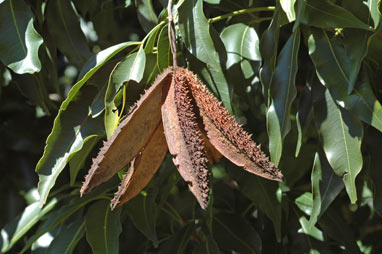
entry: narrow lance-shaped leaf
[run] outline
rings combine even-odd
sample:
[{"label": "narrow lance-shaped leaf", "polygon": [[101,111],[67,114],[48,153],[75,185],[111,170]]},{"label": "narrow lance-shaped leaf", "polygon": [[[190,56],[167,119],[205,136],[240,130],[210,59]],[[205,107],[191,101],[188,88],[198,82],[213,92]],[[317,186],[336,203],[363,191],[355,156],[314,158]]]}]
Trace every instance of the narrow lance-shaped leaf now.
[{"label": "narrow lance-shaped leaf", "polygon": [[280,29],[281,15],[280,13],[281,11],[279,6],[277,6],[274,12],[272,20],[267,30],[263,33],[260,44],[260,49],[261,55],[263,59],[263,65],[260,70],[259,74],[261,80],[263,91],[263,95],[265,100],[266,106],[269,106],[270,102],[269,90],[271,85],[273,76],[276,66],[278,46],[278,41]]},{"label": "narrow lance-shaped leaf", "polygon": [[85,37],[80,27],[80,23],[69,0],[57,0],[48,2],[45,10],[45,14],[47,22],[47,28],[49,33],[60,51],[68,58],[69,62],[79,67],[81,67],[91,55],[91,53]]},{"label": "narrow lance-shaped leaf", "polygon": [[329,91],[318,82],[316,82],[313,87],[313,92],[315,100],[314,105],[314,116],[317,128],[322,141],[322,145],[327,158],[330,165],[336,174],[343,177],[347,193],[352,203],[355,203],[357,199],[357,195],[355,183],[355,179],[362,167],[363,163],[361,148],[361,143],[363,135],[363,127],[360,121],[354,118],[348,111],[337,105]]},{"label": "narrow lance-shaped leaf", "polygon": [[367,3],[368,9],[369,7],[370,14],[373,20],[374,24],[374,29],[375,29],[379,26],[381,18],[381,11],[380,13],[378,5],[379,1],[377,0],[368,0]]},{"label": "narrow lance-shaped leaf", "polygon": [[100,200],[90,206],[85,217],[86,238],[92,249],[94,254],[119,254],[119,236],[122,231],[122,226],[120,220],[121,213],[122,209],[118,209],[112,212],[109,207],[109,203],[108,200]]},{"label": "narrow lance-shaped leaf", "polygon": [[85,222],[81,216],[80,218],[73,222],[68,225],[63,225],[63,227],[60,231],[58,235],[54,238],[52,242],[49,246],[48,251],[50,253],[56,253],[69,254],[73,253],[74,250],[78,243],[82,238],[85,233]]},{"label": "narrow lance-shaped leaf", "polygon": [[300,29],[296,29],[290,37],[280,53],[277,66],[273,76],[270,90],[272,99],[272,101],[267,113],[267,127],[269,139],[269,147],[272,159],[278,166],[282,153],[283,140],[290,130],[290,118],[289,114],[291,105],[296,95],[295,81],[297,72],[298,65],[297,60],[300,43]]},{"label": "narrow lance-shaped leaf", "polygon": [[41,70],[41,63],[38,56],[39,49],[43,42],[41,35],[36,30],[33,24],[34,20],[32,11],[28,5],[21,1],[7,0],[0,3],[0,15],[1,19],[0,26],[0,36],[1,40],[0,51],[0,59],[2,63],[10,68],[16,73],[21,74],[28,73],[32,74]]},{"label": "narrow lance-shaped leaf", "polygon": [[180,174],[187,183],[191,191],[197,199],[201,207],[204,209],[208,206],[209,184],[209,173],[207,167],[207,159],[204,150],[204,144],[198,126],[197,120],[194,112],[195,110],[191,100],[187,77],[183,73],[180,68],[175,68],[173,75],[172,83],[165,86],[164,99],[162,107],[162,117],[164,128],[166,138],[170,153],[175,156],[173,160]]},{"label": "narrow lance-shaped leaf", "polygon": [[171,75],[170,69],[168,69],[159,76],[153,84],[132,108],[126,119],[121,123],[114,133],[103,146],[98,155],[94,160],[90,170],[81,189],[81,195],[83,195],[95,187],[111,178],[116,173],[130,162],[133,158],[137,156],[140,150],[148,141],[154,132],[161,120],[160,108],[162,101],[162,87],[169,82]]},{"label": "narrow lance-shaped leaf", "polygon": [[283,10],[286,14],[289,21],[290,22],[294,21],[296,19],[296,15],[295,12],[294,7],[296,0],[280,0],[280,4]]},{"label": "narrow lance-shaped leaf", "polygon": [[313,203],[312,207],[312,211],[310,215],[309,228],[313,227],[316,223],[319,218],[326,210],[329,206],[334,200],[344,187],[344,184],[341,178],[337,175],[334,172],[327,160],[326,157],[321,148],[319,150],[316,154],[314,160],[313,168],[311,176],[312,188]]},{"label": "narrow lance-shaped leaf", "polygon": [[172,57],[168,36],[168,28],[169,27],[165,26],[161,29],[159,36],[157,46],[158,50],[157,57],[157,64],[159,67],[160,71],[161,71],[167,67],[172,65]]},{"label": "narrow lance-shaped leaf", "polygon": [[153,135],[136,158],[132,162],[130,167],[125,174],[116,194],[111,202],[112,210],[116,207],[120,206],[128,201],[137,195],[150,181],[156,172],[159,168],[168,150],[165,137],[163,131],[163,125],[161,121]]},{"label": "narrow lance-shaped leaf", "polygon": [[138,19],[142,27],[145,32],[149,32],[158,22],[158,19],[154,11],[151,0],[135,0],[135,3],[137,10]]}]

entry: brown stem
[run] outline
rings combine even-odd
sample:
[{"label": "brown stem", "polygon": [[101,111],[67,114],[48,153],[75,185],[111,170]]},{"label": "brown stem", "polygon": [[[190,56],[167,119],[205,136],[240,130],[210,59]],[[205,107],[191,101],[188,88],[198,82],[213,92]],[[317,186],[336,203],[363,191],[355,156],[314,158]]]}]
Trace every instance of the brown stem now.
[{"label": "brown stem", "polygon": [[176,39],[174,26],[172,12],[172,8],[173,2],[174,1],[170,0],[168,2],[167,12],[168,10],[168,22],[169,20],[168,29],[168,34],[170,46],[173,58],[173,66],[176,67],[178,66],[177,62],[177,58]]}]

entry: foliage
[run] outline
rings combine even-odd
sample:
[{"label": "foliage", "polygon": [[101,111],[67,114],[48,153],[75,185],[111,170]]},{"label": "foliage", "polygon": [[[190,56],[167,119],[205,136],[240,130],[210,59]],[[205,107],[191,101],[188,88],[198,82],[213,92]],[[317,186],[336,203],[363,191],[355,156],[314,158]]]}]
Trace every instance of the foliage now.
[{"label": "foliage", "polygon": [[111,135],[121,117],[162,70],[173,63],[167,33],[167,1],[136,0],[132,1],[0,0],[0,169],[3,176],[1,180],[0,252],[19,253],[85,253],[238,253],[382,253],[382,221],[382,158],[380,148],[382,141],[382,88],[379,78],[382,73],[382,42],[380,0],[235,0],[178,0],[173,7],[177,37],[179,63],[196,73],[214,94],[263,148],[284,174],[284,182],[276,183],[246,172],[224,159],[212,167],[210,202],[206,210],[201,209],[178,173],[169,154],[148,186],[136,197],[120,208],[110,212],[108,205],[120,181],[117,176],[83,197],[79,198],[79,189],[85,175],[104,140]]}]

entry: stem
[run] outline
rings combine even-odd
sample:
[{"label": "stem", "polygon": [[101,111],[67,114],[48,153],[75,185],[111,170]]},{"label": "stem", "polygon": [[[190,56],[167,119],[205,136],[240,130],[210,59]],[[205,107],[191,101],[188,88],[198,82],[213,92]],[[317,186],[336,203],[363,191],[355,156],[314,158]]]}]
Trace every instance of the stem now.
[{"label": "stem", "polygon": [[264,11],[274,11],[276,7],[272,6],[267,6],[269,7],[258,7],[246,9],[237,10],[230,13],[229,13],[219,16],[209,19],[209,23],[212,23],[220,21],[227,18],[248,13]]},{"label": "stem", "polygon": [[176,43],[176,39],[174,26],[172,12],[172,4],[173,6],[172,0],[169,0],[168,3],[167,9],[168,13],[168,32],[169,42],[172,54],[173,60],[173,66],[176,67],[177,67],[177,59],[176,55],[177,55]]}]

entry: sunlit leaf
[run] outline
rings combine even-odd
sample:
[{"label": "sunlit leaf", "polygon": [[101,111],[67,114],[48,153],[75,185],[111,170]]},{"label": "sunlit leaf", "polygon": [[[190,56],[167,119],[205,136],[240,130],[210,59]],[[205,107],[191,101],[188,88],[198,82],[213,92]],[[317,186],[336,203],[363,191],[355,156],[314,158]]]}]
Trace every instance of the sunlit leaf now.
[{"label": "sunlit leaf", "polygon": [[361,143],[363,136],[363,127],[360,121],[356,119],[346,110],[336,104],[328,89],[325,88],[317,81],[313,87],[313,92],[316,99],[314,103],[314,116],[317,128],[322,141],[322,145],[327,158],[330,165],[336,174],[343,177],[347,193],[352,203],[357,202],[357,193],[355,183],[355,179],[361,170],[363,163],[361,149]]},{"label": "sunlit leaf", "polygon": [[33,22],[34,22],[33,14],[29,6],[21,1],[7,0],[0,4],[0,15],[1,19],[0,26],[0,36],[1,40],[0,53],[0,59],[3,64],[6,65],[15,72],[19,74],[40,72],[41,68],[41,63],[39,59],[38,52],[40,47],[43,42],[43,39],[34,26]]},{"label": "sunlit leaf", "polygon": [[295,12],[294,7],[296,0],[280,0],[280,4],[282,8],[286,14],[289,21],[290,22],[294,21],[296,19],[296,15]]},{"label": "sunlit leaf", "polygon": [[373,20],[374,24],[374,29],[376,29],[380,23],[381,17],[381,13],[379,9],[379,0],[368,0],[367,3],[368,9],[369,7],[370,14]]},{"label": "sunlit leaf", "polygon": [[252,69],[250,61],[261,61],[261,56],[259,50],[259,39],[256,32],[252,27],[239,23],[224,28],[220,36],[225,46],[227,53],[227,59],[226,68],[228,69],[232,66],[236,64],[240,64],[245,78],[249,78],[255,73]]},{"label": "sunlit leaf", "polygon": [[3,228],[1,230],[2,244],[1,248],[1,252],[5,252],[11,249],[13,245],[33,227],[44,215],[54,208],[57,203],[57,199],[53,199],[43,208],[41,208],[38,201],[26,207],[20,216],[17,217],[8,224]]},{"label": "sunlit leaf", "polygon": [[167,67],[172,65],[172,56],[170,48],[170,46],[168,38],[168,28],[169,27],[165,26],[161,29],[159,36],[157,46],[158,50],[157,59],[157,63],[159,67],[160,71],[162,71]]}]

